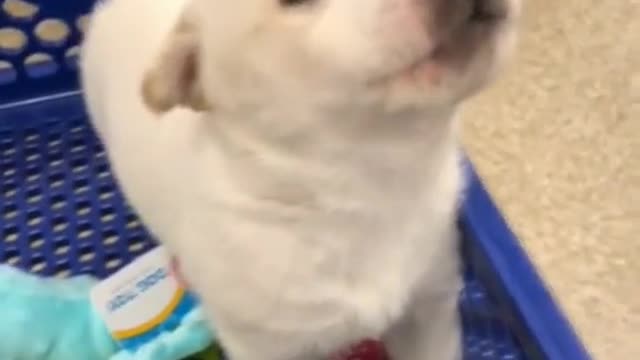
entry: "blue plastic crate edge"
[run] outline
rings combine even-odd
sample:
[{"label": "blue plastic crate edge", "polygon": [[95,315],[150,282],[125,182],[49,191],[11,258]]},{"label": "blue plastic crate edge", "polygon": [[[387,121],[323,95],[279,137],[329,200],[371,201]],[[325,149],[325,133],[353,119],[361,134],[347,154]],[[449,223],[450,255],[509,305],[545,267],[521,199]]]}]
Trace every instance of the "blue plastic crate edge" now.
[{"label": "blue plastic crate edge", "polygon": [[471,251],[480,251],[479,256],[473,257],[475,261],[481,261],[481,264],[473,264],[491,272],[494,276],[490,281],[497,282],[498,290],[512,303],[511,310],[516,312],[521,324],[527,328],[522,331],[529,333],[529,338],[536,344],[522,344],[535,347],[536,352],[546,359],[559,360],[591,360],[590,356],[569,322],[556,303],[532,263],[485,188],[480,178],[469,161],[467,161],[468,188],[461,212],[461,220],[463,229],[472,240],[475,248]]},{"label": "blue plastic crate edge", "polygon": [[13,126],[12,121],[20,121],[23,126],[27,126],[31,123],[40,123],[42,118],[53,119],[50,121],[61,118],[86,116],[84,100],[81,90],[73,90],[31,98],[6,102],[0,102],[0,129],[5,128],[9,128]]}]

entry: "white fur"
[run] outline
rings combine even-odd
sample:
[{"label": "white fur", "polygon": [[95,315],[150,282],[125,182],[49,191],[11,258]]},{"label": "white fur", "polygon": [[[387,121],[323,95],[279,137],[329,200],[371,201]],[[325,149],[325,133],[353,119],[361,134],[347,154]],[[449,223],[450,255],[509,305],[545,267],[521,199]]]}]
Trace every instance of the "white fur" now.
[{"label": "white fur", "polygon": [[[469,50],[460,56],[431,61],[412,72],[396,73],[436,48],[453,7],[465,6],[449,0],[318,0],[312,5],[282,10],[276,0],[112,0],[95,10],[83,49],[82,74],[88,107],[98,134],[106,145],[116,176],[126,195],[153,233],[180,258],[184,274],[200,298],[232,360],[317,360],[346,345],[368,337],[383,338],[395,360],[448,360],[460,358],[460,326],[455,309],[460,280],[455,221],[461,181],[454,116],[459,103],[484,86],[500,63],[512,33],[511,19],[489,33],[454,36],[445,51]],[[179,107],[161,115],[148,110],[139,91],[146,72],[154,65],[181,16],[196,25],[202,73],[198,77],[212,110],[201,113]]]}]

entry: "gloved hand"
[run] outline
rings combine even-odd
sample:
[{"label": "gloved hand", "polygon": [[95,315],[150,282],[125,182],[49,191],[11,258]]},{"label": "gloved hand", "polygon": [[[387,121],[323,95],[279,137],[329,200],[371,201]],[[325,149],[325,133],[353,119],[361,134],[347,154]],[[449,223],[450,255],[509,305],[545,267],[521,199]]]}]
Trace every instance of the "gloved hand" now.
[{"label": "gloved hand", "polygon": [[0,269],[0,337],[0,359],[33,360],[66,360],[107,359],[118,351],[118,347],[101,321],[94,314],[89,298],[89,291],[96,281],[88,277],[79,277],[68,279],[45,279],[2,265]]},{"label": "gloved hand", "polygon": [[214,338],[198,306],[184,317],[178,327],[170,331],[165,332],[133,353],[121,349],[113,339],[102,321],[94,311],[88,295],[96,280],[89,277],[78,277],[66,279],[44,279],[0,264],[0,355],[0,359],[15,360],[83,360],[92,359],[125,360],[181,360],[202,351],[213,343]]}]

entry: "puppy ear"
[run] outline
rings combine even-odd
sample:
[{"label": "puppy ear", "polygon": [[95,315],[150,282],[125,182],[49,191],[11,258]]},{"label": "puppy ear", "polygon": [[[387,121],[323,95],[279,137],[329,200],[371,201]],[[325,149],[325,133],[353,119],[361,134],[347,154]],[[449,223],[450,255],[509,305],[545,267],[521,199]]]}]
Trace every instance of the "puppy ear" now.
[{"label": "puppy ear", "polygon": [[201,77],[199,51],[196,28],[183,17],[177,25],[170,33],[159,54],[143,77],[141,92],[143,100],[148,108],[157,113],[164,113],[178,106],[183,106],[198,111],[209,111],[211,107],[204,95],[201,83]]}]

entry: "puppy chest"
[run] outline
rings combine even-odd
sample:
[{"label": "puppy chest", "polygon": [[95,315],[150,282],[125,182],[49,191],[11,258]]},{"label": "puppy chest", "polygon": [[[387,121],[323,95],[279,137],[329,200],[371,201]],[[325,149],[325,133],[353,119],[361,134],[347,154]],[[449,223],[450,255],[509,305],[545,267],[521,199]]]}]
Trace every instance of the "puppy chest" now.
[{"label": "puppy chest", "polygon": [[328,231],[318,232],[259,226],[255,224],[237,223],[238,227],[221,226],[217,229],[229,229],[222,233],[215,230],[209,234],[217,239],[210,244],[183,248],[183,255],[207,259],[191,263],[194,285],[214,314],[222,314],[248,326],[273,327],[301,332],[301,327],[308,327],[308,331],[323,333],[335,333],[347,328],[364,336],[376,335],[398,316],[423,272],[425,261],[424,256],[417,256],[416,246],[399,231],[396,238],[381,236],[380,228],[372,227],[371,231],[349,228],[333,228]]}]

